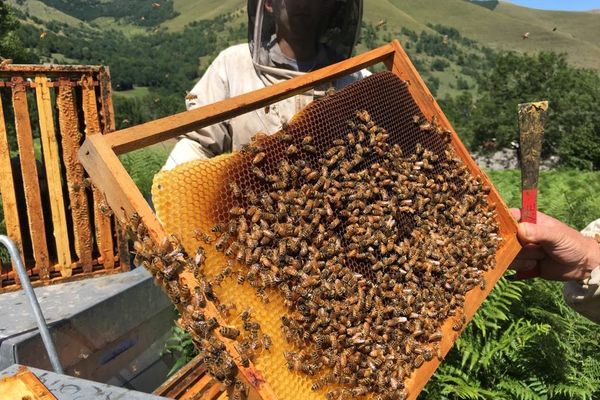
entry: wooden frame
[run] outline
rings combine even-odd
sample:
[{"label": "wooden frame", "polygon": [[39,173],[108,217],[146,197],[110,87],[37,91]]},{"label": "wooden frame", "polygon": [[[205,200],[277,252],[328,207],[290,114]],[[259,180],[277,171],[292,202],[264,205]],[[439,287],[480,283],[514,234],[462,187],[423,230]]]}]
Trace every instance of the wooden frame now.
[{"label": "wooden frame", "polygon": [[[452,145],[474,175],[479,176],[492,187],[490,198],[498,206],[498,215],[504,242],[497,254],[497,268],[486,272],[485,277],[488,284],[484,290],[472,290],[467,294],[464,309],[467,320],[471,319],[509,264],[521,248],[516,238],[516,224],[503,201],[487,177],[474,162],[397,40],[389,44],[347,60],[285,82],[203,107],[122,130],[107,136],[88,136],[79,153],[81,162],[120,220],[127,222],[136,212],[148,229],[151,238],[159,244],[167,234],[118,159],[118,155],[166,140],[188,131],[210,125],[225,119],[231,118],[303,92],[318,85],[381,62],[390,70],[408,83],[410,93],[426,118],[431,119],[435,117],[440,125],[452,132]],[[415,399],[440,363],[435,358],[425,364],[406,382],[410,399]],[[259,373],[252,365],[248,368],[239,368],[242,377],[252,384],[251,398],[276,399],[267,382],[261,383],[256,377]],[[447,321],[441,329],[445,334],[441,344],[441,351],[445,356],[460,333],[451,330],[452,321]],[[228,350],[235,356],[237,352],[230,342],[225,340]],[[189,282],[191,278],[184,271],[181,275]],[[211,314],[220,319],[213,306]]]},{"label": "wooden frame", "polygon": [[[88,179],[76,155],[84,136],[106,134],[114,130],[109,70],[101,66],[71,65],[10,65],[0,66],[0,91],[5,101],[0,107],[0,183],[7,233],[17,244],[33,284],[40,285],[129,269],[129,259],[118,255],[127,253],[119,250],[126,242],[118,239],[112,219],[99,213],[99,207],[103,201],[99,193],[88,185]],[[0,270],[0,291],[19,289],[16,271]],[[14,168],[17,164],[11,152],[8,128],[11,124],[10,114],[14,114],[14,127],[18,150],[20,173]],[[39,133],[43,163],[37,161],[33,133],[36,129]],[[47,187],[49,209],[44,209],[43,187]],[[31,243],[31,251],[22,245],[28,239]],[[19,201],[19,193],[24,194],[24,201]],[[37,119],[31,109],[37,112]],[[90,199],[92,207],[87,207]]]}]

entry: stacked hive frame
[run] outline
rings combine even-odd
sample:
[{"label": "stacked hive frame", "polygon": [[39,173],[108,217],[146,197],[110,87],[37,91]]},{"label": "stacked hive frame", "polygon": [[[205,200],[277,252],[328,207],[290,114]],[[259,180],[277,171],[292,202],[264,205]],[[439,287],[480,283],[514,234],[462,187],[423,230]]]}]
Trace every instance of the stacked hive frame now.
[{"label": "stacked hive frame", "polygon": [[[108,210],[99,192],[90,186],[89,180],[77,158],[77,152],[85,136],[102,135],[114,130],[114,120],[111,97],[110,78],[107,70],[98,66],[60,66],[12,65],[0,66],[0,186],[7,235],[17,243],[33,284],[43,284],[128,269],[128,252],[125,241],[120,238],[113,220],[103,209]],[[16,274],[6,262],[0,272],[0,289],[9,290],[19,287]],[[39,146],[35,137],[34,132],[39,132]]]},{"label": "stacked hive frame", "polygon": [[[436,119],[441,127],[451,132],[451,146],[468,167],[472,175],[480,177],[487,185],[492,186],[488,179],[474,163],[398,42],[396,41],[388,45],[348,60],[283,83],[195,110],[179,114],[127,129],[105,137],[89,136],[80,151],[80,159],[96,186],[100,188],[119,219],[125,222],[135,216],[144,223],[152,240],[156,243],[163,243],[168,234],[148,205],[139,191],[132,190],[133,182],[119,161],[117,155],[169,139],[192,129],[196,129],[267,105],[302,92],[320,84],[380,62],[407,83],[409,95],[421,114],[428,120]],[[502,245],[496,255],[497,268],[486,272],[485,279],[488,284],[483,290],[471,290],[466,296],[464,310],[465,318],[469,321],[520,248],[515,236],[516,225],[496,191],[492,188],[488,200],[497,207],[498,222],[503,240]],[[276,394],[269,382],[269,376],[265,376],[251,363],[247,368],[239,365],[240,376],[251,386],[250,397],[263,399],[286,398]],[[440,361],[436,358],[423,364],[405,383],[410,397],[414,400],[434,371]],[[444,335],[441,345],[441,352],[445,355],[458,335],[452,329],[452,321],[446,321],[442,328]],[[197,284],[192,274],[183,271],[179,276],[190,286]],[[225,325],[214,306],[209,302],[206,313],[214,317]],[[224,340],[227,349],[235,358],[239,356],[233,342]],[[285,368],[283,361],[280,368]]]}]

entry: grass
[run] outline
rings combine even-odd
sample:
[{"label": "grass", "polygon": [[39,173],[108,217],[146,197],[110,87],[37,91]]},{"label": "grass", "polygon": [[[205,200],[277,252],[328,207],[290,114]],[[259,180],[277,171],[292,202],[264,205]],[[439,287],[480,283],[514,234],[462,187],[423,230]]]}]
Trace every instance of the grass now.
[{"label": "grass", "polygon": [[152,28],[143,27],[136,25],[125,23],[112,17],[101,17],[93,20],[90,22],[97,24],[97,26],[101,28],[106,30],[111,29],[118,31],[129,37],[136,35],[143,35],[148,33]]},{"label": "grass", "polygon": [[[241,9],[247,3],[243,0],[174,0],[174,10],[180,13],[176,18],[163,22],[161,26],[173,31],[180,31],[189,23],[197,20],[210,19],[220,15]],[[245,16],[245,8],[241,13]]]},{"label": "grass", "polygon": [[117,91],[115,90],[112,92],[115,97],[129,98],[140,98],[150,94],[150,92],[149,88],[144,86],[139,86],[141,87],[134,87],[133,89],[129,90],[121,91]]},{"label": "grass", "polygon": [[18,4],[15,0],[7,0],[10,6],[24,11],[28,11],[30,15],[35,16],[44,21],[58,21],[73,26],[78,26],[82,22],[77,18],[69,15],[57,9],[48,6],[42,2],[37,0],[29,0],[22,6]]}]

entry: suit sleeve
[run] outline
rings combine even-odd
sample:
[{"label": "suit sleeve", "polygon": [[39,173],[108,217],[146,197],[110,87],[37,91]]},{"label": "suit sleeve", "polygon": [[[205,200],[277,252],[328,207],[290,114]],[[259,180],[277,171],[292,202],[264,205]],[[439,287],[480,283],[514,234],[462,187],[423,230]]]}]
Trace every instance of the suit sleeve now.
[{"label": "suit sleeve", "polygon": [[[600,265],[592,271],[590,278],[584,280],[580,282],[576,281],[565,282],[563,291],[566,303],[577,312],[594,322],[600,324]],[[595,237],[600,247],[600,218],[587,226],[582,232],[583,235]]]},{"label": "suit sleeve", "polygon": [[[162,170],[169,170],[176,166],[189,161],[201,159],[207,159],[231,150],[231,132],[229,122],[225,121],[213,125],[189,132],[179,137],[178,142],[170,153]],[[229,98],[230,94],[228,80],[228,73],[224,56],[222,52],[211,64],[203,76],[196,84],[186,97],[186,107],[188,111]]]}]

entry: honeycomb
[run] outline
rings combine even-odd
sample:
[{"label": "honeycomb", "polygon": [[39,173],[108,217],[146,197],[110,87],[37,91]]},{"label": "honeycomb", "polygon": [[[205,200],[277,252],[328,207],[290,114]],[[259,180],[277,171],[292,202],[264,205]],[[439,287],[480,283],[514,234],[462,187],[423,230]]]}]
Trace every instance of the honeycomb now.
[{"label": "honeycomb", "polygon": [[[266,156],[261,168],[265,175],[277,175],[282,161],[291,157],[287,152],[291,142],[282,140],[282,135],[289,135],[292,144],[301,148],[303,138],[311,134],[315,153],[302,155],[307,164],[315,166],[335,141],[348,133],[348,120],[359,110],[369,110],[370,117],[389,134],[388,143],[401,146],[403,154],[414,154],[420,145],[441,158],[446,157],[447,143],[442,136],[434,134],[416,123],[415,118],[423,122],[424,117],[409,93],[407,84],[392,73],[383,72],[353,84],[344,90],[314,102],[292,120],[283,131],[271,136],[257,139]],[[214,281],[230,259],[203,240],[203,233],[210,233],[216,224],[226,225],[230,218],[230,209],[240,204],[230,187],[232,182],[245,193],[261,193],[269,190],[270,184],[253,173],[255,153],[237,152],[219,156],[209,160],[188,162],[170,171],[160,172],[154,179],[152,191],[156,212],[166,231],[176,236],[189,254],[194,254],[198,247],[204,248],[206,252],[203,274]],[[310,377],[288,369],[283,354],[295,350],[282,334],[281,317],[289,313],[278,290],[265,288],[270,303],[266,304],[257,296],[255,288],[246,283],[241,285],[234,279],[227,279],[213,288],[221,303],[234,303],[237,309],[226,319],[228,324],[243,330],[238,313],[249,308],[253,316],[261,324],[261,331],[272,338],[273,344],[269,350],[262,349],[254,361],[256,368],[261,371],[279,399],[321,399],[326,391],[320,390],[314,391],[310,388],[319,376]],[[370,279],[374,279],[374,272],[368,263],[351,257],[347,264],[354,272]],[[408,235],[415,227],[415,219],[400,216],[403,229]],[[361,162],[369,166],[382,159],[373,152]],[[467,192],[467,187],[456,189],[454,196],[461,199]],[[432,174],[444,174],[436,164]],[[236,270],[247,268],[236,265]],[[351,244],[344,239],[344,246]]]}]

